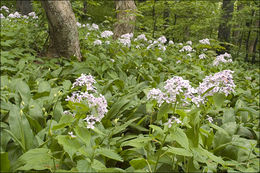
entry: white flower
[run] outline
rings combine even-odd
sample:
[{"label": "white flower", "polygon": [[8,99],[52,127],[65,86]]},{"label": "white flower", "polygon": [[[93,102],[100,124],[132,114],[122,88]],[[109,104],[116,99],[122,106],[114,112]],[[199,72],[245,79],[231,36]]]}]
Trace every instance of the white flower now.
[{"label": "white flower", "polygon": [[87,91],[96,91],[96,89],[93,85],[95,82],[96,84],[96,82],[93,76],[89,75],[81,74],[82,75],[78,78],[76,80],[73,84],[72,87],[73,88],[77,86],[86,86]]},{"label": "white flower", "polygon": [[166,126],[167,124],[169,128],[171,128],[173,123],[176,122],[178,124],[179,124],[183,125],[182,121],[177,118],[173,116],[170,118],[169,118],[167,123],[165,123]]},{"label": "white flower", "polygon": [[183,43],[178,43],[178,45],[183,46]]},{"label": "white flower", "polygon": [[101,37],[104,38],[105,38],[109,37],[113,35],[113,32],[111,31],[105,31],[101,33]]},{"label": "white flower", "polygon": [[158,41],[163,44],[167,42],[167,40],[165,36],[160,36],[162,37],[158,38]]},{"label": "white flower", "polygon": [[223,54],[222,54],[216,57],[217,58],[213,61],[213,65],[216,66],[218,66],[220,62],[224,63],[228,63],[232,62],[232,59],[230,59],[226,60],[225,57],[230,58],[231,58],[231,55],[227,53]]},{"label": "white flower", "polygon": [[27,19],[30,18],[26,15],[24,15],[23,18]]},{"label": "white flower", "polygon": [[159,57],[156,59],[161,62],[163,60],[161,59],[163,58]]},{"label": "white flower", "polygon": [[6,17],[1,13],[0,12],[0,18],[2,19]]},{"label": "white flower", "polygon": [[210,45],[210,42],[208,38],[204,39],[198,41],[202,44],[206,44]]},{"label": "white flower", "polygon": [[175,63],[177,64],[181,63],[181,60],[179,60]]},{"label": "white flower", "polygon": [[204,53],[199,55],[199,59],[206,59],[206,55]]},{"label": "white flower", "polygon": [[126,39],[131,39],[133,37],[133,33],[126,33],[128,34],[124,34],[120,36],[121,38]]},{"label": "white flower", "polygon": [[88,28],[91,30],[99,30],[99,26],[96,24],[94,23],[91,25],[92,26]]},{"label": "white flower", "polygon": [[185,46],[180,50],[178,51],[180,52],[184,52],[185,51],[189,52],[193,51],[192,47],[188,45],[186,46]]},{"label": "white flower", "polygon": [[190,45],[192,45],[192,41],[187,41],[186,43]]},{"label": "white flower", "polygon": [[105,41],[105,44],[109,45],[110,43],[110,41]]},{"label": "white flower", "polygon": [[206,47],[204,50],[203,48],[203,51],[207,51]]},{"label": "white flower", "polygon": [[129,39],[122,39],[120,38],[118,39],[120,43],[121,43],[125,46],[126,46],[130,47],[131,45],[131,40]]},{"label": "white flower", "polygon": [[211,124],[213,122],[213,118],[207,115],[207,119]]},{"label": "white flower", "polygon": [[101,45],[102,43],[102,41],[100,40],[95,40],[93,44],[96,45]]},{"label": "white flower", "polygon": [[112,61],[110,62],[115,62],[115,60],[113,59],[109,59]]},{"label": "white flower", "polygon": [[79,27],[81,27],[81,23],[77,22],[76,21],[76,25]]},{"label": "white flower", "polygon": [[136,36],[138,37],[133,40],[135,41],[142,40],[147,41],[147,39],[145,35],[144,34],[140,34],[142,35]]},{"label": "white flower", "polygon": [[68,134],[73,138],[77,137],[72,133],[74,132],[69,132]]},{"label": "white flower", "polygon": [[5,6],[2,6],[0,9],[1,10],[5,10],[8,14],[9,12],[9,8]]},{"label": "white flower", "polygon": [[169,42],[169,45],[174,44],[174,43],[171,39]]}]

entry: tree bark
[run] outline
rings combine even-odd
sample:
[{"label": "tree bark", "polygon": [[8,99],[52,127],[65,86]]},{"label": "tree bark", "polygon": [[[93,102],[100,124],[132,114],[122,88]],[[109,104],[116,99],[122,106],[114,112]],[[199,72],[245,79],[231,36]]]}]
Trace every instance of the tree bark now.
[{"label": "tree bark", "polygon": [[163,14],[164,24],[164,34],[166,37],[168,41],[169,39],[169,33],[167,29],[168,29],[169,25],[170,9],[169,5],[167,1],[165,1],[164,4],[164,10]]},{"label": "tree bark", "polygon": [[[221,21],[218,32],[218,39],[223,42],[230,42],[230,32],[231,28],[229,24],[227,23],[232,20],[232,15],[234,7],[234,1],[232,0],[223,0],[222,8],[223,12],[221,19]],[[228,50],[229,50],[229,46],[222,45]]]},{"label": "tree bark", "polygon": [[116,39],[120,37],[122,35],[128,33],[132,33],[134,32],[135,24],[136,17],[134,13],[136,12],[136,6],[134,0],[115,0],[116,9],[117,13],[117,21],[114,28],[114,33],[113,38]]},{"label": "tree bark", "polygon": [[72,10],[71,6],[70,1],[56,1],[48,0],[46,1],[42,1],[43,8],[45,9],[46,15],[48,20],[49,28],[49,36],[50,34],[49,46],[47,52],[47,56],[55,57],[59,57],[62,56],[68,58],[73,57],[71,56],[76,56],[78,60],[81,60],[80,46],[79,43],[78,33],[75,16]]},{"label": "tree bark", "polygon": [[17,0],[16,3],[16,8],[19,13],[20,11],[22,15],[26,15],[31,12],[33,11],[32,5],[30,0]]},{"label": "tree bark", "polygon": [[155,9],[156,1],[158,0],[153,0],[153,8],[152,12],[153,20],[153,28],[152,37],[155,38],[155,32],[157,28],[156,27],[156,22],[157,24],[156,18],[156,14]]},{"label": "tree bark", "polygon": [[[253,20],[254,19],[251,19],[251,21],[246,23],[246,25],[249,29],[246,41],[246,53],[245,60],[246,62],[250,60],[248,59],[249,49],[249,44],[251,32],[251,27]],[[255,13],[254,9],[253,11],[252,9],[252,15],[251,13],[252,18],[253,18],[253,17]]]}]

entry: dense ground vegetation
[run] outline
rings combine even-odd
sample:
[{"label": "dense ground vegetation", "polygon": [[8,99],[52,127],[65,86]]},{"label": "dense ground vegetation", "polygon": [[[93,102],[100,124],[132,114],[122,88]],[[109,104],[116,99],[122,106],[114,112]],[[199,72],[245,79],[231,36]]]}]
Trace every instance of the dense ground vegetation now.
[{"label": "dense ground vegetation", "polygon": [[[217,4],[201,1],[197,2],[195,8],[193,3],[183,2],[185,6],[181,6],[177,1],[169,1],[168,6],[175,4],[173,11],[177,13],[179,8],[182,21],[163,29],[164,20],[158,16],[156,31],[154,35],[152,18],[139,15],[135,34],[125,34],[116,40],[112,40],[112,14],[100,15],[90,11],[86,16],[80,12],[82,1],[72,1],[73,8],[78,20],[78,27],[82,59],[79,63],[75,56],[70,59],[42,57],[48,35],[46,19],[38,1],[33,3],[35,11],[24,17],[11,8],[11,2],[6,2],[10,9],[1,7],[1,171],[28,171],[37,170],[53,172],[184,172],[259,172],[259,77],[260,71],[258,65],[243,61],[246,51],[234,44],[230,52],[225,52],[222,42],[217,41],[217,27],[211,23],[218,18],[196,11],[197,6],[206,10],[214,9]],[[145,5],[141,3],[137,6],[142,14],[150,13],[148,7],[149,3]],[[194,7],[195,20],[190,19],[186,10]],[[155,1],[158,11],[163,12],[165,3]],[[87,1],[97,9],[104,2]],[[186,36],[181,32],[184,28],[191,31]],[[200,18],[206,19],[205,26]],[[112,8],[110,3],[105,8]],[[215,10],[216,15],[221,11]],[[95,22],[100,22],[98,26]]]}]

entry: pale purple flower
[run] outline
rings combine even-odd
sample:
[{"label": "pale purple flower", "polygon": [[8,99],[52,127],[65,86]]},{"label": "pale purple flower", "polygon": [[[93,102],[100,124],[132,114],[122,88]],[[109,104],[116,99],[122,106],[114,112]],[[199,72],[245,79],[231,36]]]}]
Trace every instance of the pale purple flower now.
[{"label": "pale purple flower", "polygon": [[199,55],[199,59],[206,59],[206,55],[203,53]]},{"label": "pale purple flower", "polygon": [[192,41],[187,41],[186,44],[192,45]]},{"label": "pale purple flower", "polygon": [[93,76],[89,75],[81,74],[82,75],[78,78],[76,80],[73,84],[72,87],[73,88],[77,86],[86,86],[87,91],[96,91],[96,89],[93,85],[95,82],[96,84],[96,82]]},{"label": "pale purple flower", "polygon": [[189,52],[193,51],[192,47],[190,45],[186,45],[188,46],[184,46],[181,50],[178,51],[180,52],[184,52],[185,51]]},{"label": "pale purple flower", "polygon": [[210,42],[208,38],[204,39],[198,41],[202,44],[206,44],[210,45]]},{"label": "pale purple flower", "polygon": [[105,31],[101,33],[101,37],[104,38],[105,38],[109,37],[113,35],[113,32],[111,31]]},{"label": "pale purple flower", "polygon": [[169,42],[169,45],[175,44],[174,43],[171,39]]},{"label": "pale purple flower", "polygon": [[152,88],[154,89],[150,90],[147,96],[148,100],[156,100],[159,105],[160,108],[161,105],[164,101],[165,94],[159,89]]},{"label": "pale purple flower", "polygon": [[6,17],[1,13],[0,12],[0,18],[2,19]]},{"label": "pale purple flower", "polygon": [[167,42],[167,40],[165,36],[160,36],[162,37],[158,38],[158,41],[163,44]]},{"label": "pale purple flower", "polygon": [[142,40],[147,41],[147,39],[145,35],[146,34],[140,34],[142,35],[138,35],[137,38],[134,39],[134,41]]},{"label": "pale purple flower", "polygon": [[102,41],[100,40],[96,40],[92,43],[95,45],[101,45],[102,43]]},{"label": "pale purple flower", "polygon": [[9,8],[5,6],[2,6],[0,9],[1,10],[5,10],[8,14],[9,12]]},{"label": "pale purple flower", "polygon": [[72,133],[74,132],[68,132],[69,135],[73,138],[77,137]]},{"label": "pale purple flower", "polygon": [[173,125],[174,123],[183,125],[182,121],[179,119],[173,116],[170,118],[169,118],[167,123],[165,123],[166,126],[167,124],[170,129],[172,127],[172,123]]},{"label": "pale purple flower", "polygon": [[108,45],[110,44],[110,41],[106,40],[108,41],[105,41],[105,44]]},{"label": "pale purple flower", "polygon": [[224,63],[231,63],[232,61],[232,59],[230,59],[226,60],[225,57],[230,58],[231,58],[231,55],[227,53],[219,55],[218,55],[214,61],[213,60],[213,65],[216,66],[218,66],[221,62]]},{"label": "pale purple flower", "polygon": [[213,118],[207,115],[207,119],[211,124],[213,122]]},{"label": "pale purple flower", "polygon": [[82,23],[77,22],[76,21],[76,25],[79,27],[83,26],[80,24]]},{"label": "pale purple flower", "polygon": [[99,26],[97,24],[93,23],[90,29],[91,30],[99,30]]}]

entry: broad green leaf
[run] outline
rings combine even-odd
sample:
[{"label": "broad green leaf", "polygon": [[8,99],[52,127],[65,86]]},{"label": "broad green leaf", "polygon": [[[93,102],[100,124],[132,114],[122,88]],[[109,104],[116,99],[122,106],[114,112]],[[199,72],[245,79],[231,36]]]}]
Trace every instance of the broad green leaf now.
[{"label": "broad green leaf", "polygon": [[16,162],[14,170],[26,170],[24,171],[33,170],[44,170],[48,169],[49,170],[53,170],[54,163],[53,159],[54,159],[52,155],[50,150],[45,148],[34,148],[36,149],[32,149],[22,155]]},{"label": "broad green leaf", "polygon": [[167,116],[168,118],[168,112],[170,111],[171,107],[171,105],[169,104],[163,104],[160,108],[157,115],[157,120],[160,120],[164,118],[166,119]]},{"label": "broad green leaf", "polygon": [[58,136],[57,137],[58,143],[63,146],[64,150],[68,153],[71,159],[73,159],[73,155],[77,152],[78,152],[82,145],[81,144],[76,138],[71,138],[70,136],[66,135],[60,135]]},{"label": "broad green leaf", "polygon": [[193,156],[192,152],[187,150],[183,148],[179,148],[168,146],[167,152],[170,153],[183,156],[192,157]]},{"label": "broad green leaf", "polygon": [[45,81],[41,81],[39,84],[38,91],[38,93],[49,92],[50,92],[51,88],[51,87],[49,83],[50,82]]},{"label": "broad green leaf", "polygon": [[1,172],[9,172],[10,170],[10,162],[8,158],[8,153],[6,152],[1,152],[1,160],[0,158],[1,162],[1,170],[0,168]]},{"label": "broad green leaf", "polygon": [[81,160],[77,161],[77,167],[76,167],[79,173],[80,172],[95,172],[95,170],[91,168],[91,161],[88,159],[84,160]]},{"label": "broad green leaf", "polygon": [[114,135],[124,130],[126,130],[127,127],[133,122],[139,118],[135,118],[133,119],[128,121],[123,124],[124,125],[114,127],[114,129],[112,131],[112,135]]},{"label": "broad green leaf", "polygon": [[188,150],[189,148],[189,143],[188,138],[184,132],[183,129],[179,128],[174,129],[176,130],[172,130],[171,128],[170,133],[170,138],[171,140],[175,140],[180,145],[186,149]]},{"label": "broad green leaf", "polygon": [[146,160],[143,158],[135,158],[137,159],[133,159],[129,162],[131,166],[135,168],[136,169],[141,169],[147,166]]},{"label": "broad green leaf", "polygon": [[25,115],[24,114],[17,106],[13,105],[13,109],[10,110],[9,115],[9,122],[10,130],[15,137],[22,145],[26,151],[36,146],[37,145],[31,128],[30,127],[29,123]]},{"label": "broad green leaf", "polygon": [[73,116],[69,114],[64,114],[61,118],[58,124],[54,125],[52,128],[52,130],[55,130],[63,128],[70,125],[74,120]]},{"label": "broad green leaf", "polygon": [[213,99],[215,106],[220,107],[222,106],[226,98],[226,96],[225,95],[220,93],[217,93],[213,95]]},{"label": "broad green leaf", "polygon": [[80,138],[83,142],[85,142],[86,145],[90,145],[91,139],[91,135],[90,131],[86,128],[81,127],[77,126],[74,130],[75,130],[76,136]]},{"label": "broad green leaf", "polygon": [[115,173],[120,172],[127,172],[122,169],[118,168],[105,168],[107,169],[103,169],[98,172],[107,172],[111,173],[111,172]]},{"label": "broad green leaf", "polygon": [[97,152],[98,153],[102,155],[111,159],[116,160],[122,162],[123,162],[123,160],[120,155],[119,155],[114,151],[110,149],[102,148],[100,149],[98,149]]},{"label": "broad green leaf", "polygon": [[228,108],[224,110],[223,118],[222,122],[224,123],[222,124],[230,122],[235,122],[235,114],[234,109],[230,108]]},{"label": "broad green leaf", "polygon": [[92,163],[91,162],[91,167],[96,170],[101,170],[106,169],[106,166],[101,162],[95,159],[94,159]]}]

